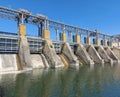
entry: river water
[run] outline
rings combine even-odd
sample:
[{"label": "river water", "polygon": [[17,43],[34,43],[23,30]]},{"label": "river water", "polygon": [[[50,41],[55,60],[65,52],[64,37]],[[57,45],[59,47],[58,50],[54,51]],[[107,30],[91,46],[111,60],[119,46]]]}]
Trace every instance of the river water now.
[{"label": "river water", "polygon": [[19,74],[10,74],[0,75],[0,97],[120,97],[120,66],[118,65],[110,66],[112,65],[100,65],[96,64],[94,67],[86,66],[81,67],[78,69],[74,69],[68,68],[70,69],[65,68],[61,69],[38,69]]}]

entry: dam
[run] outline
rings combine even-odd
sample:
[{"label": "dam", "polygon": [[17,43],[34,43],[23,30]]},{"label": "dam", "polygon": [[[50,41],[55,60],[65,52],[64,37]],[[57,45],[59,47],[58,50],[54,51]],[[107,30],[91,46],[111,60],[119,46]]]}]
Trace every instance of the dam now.
[{"label": "dam", "polygon": [[[37,69],[42,68],[40,69],[49,68],[61,68],[66,67],[75,68],[79,68],[80,66],[90,64],[91,66],[95,64],[104,64],[108,63],[113,64],[118,64],[120,59],[120,51],[119,47],[114,46],[114,42],[116,42],[116,37],[112,36],[113,35],[104,34],[98,31],[99,30],[94,30],[94,31],[67,24],[48,19],[46,16],[40,14],[34,15],[33,15],[28,11],[23,9],[17,10],[15,10],[8,8],[0,6],[0,18],[3,18],[13,20],[17,22],[18,28],[18,32],[13,34],[13,33],[6,32],[0,31],[0,73],[7,72],[16,72]],[[26,25],[27,23],[32,25],[36,25],[38,28],[38,35],[36,36],[31,36],[27,35],[26,30],[27,29]],[[51,36],[55,36],[55,39],[51,39]]]}]

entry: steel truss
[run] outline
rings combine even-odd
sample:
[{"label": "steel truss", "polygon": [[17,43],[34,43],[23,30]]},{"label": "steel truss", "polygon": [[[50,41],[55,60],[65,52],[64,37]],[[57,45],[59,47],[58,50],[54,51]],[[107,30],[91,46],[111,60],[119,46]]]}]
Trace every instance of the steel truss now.
[{"label": "steel truss", "polygon": [[[56,30],[61,30],[63,32],[70,32],[75,34],[78,35],[84,34],[90,36],[94,36],[98,34],[101,35],[112,38],[112,36],[110,35],[104,34],[97,31],[94,31],[86,29],[71,25],[67,24],[52,20],[48,19],[46,16],[39,14],[35,15],[31,15],[33,14],[27,10],[23,9],[15,10],[13,9],[0,6],[0,17],[3,18],[4,18],[17,21],[19,25],[21,22],[22,24],[27,23],[33,24],[37,25],[39,29],[38,30],[39,36],[42,36],[42,32],[43,29],[47,29],[52,28]],[[42,30],[40,30],[41,28]]]}]

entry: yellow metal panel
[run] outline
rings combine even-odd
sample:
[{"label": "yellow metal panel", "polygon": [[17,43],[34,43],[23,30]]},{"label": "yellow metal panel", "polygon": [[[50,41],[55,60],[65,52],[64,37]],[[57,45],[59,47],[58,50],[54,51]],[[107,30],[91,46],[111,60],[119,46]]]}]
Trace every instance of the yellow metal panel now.
[{"label": "yellow metal panel", "polygon": [[90,44],[91,44],[91,38],[89,36],[87,39],[87,43]]},{"label": "yellow metal panel", "polygon": [[66,35],[67,34],[63,33],[63,41],[66,42]]},{"label": "yellow metal panel", "polygon": [[25,36],[26,34],[26,26],[22,24],[20,24],[19,27],[19,32],[20,36]]},{"label": "yellow metal panel", "polygon": [[77,43],[78,43],[82,42],[80,40],[80,36],[77,35],[76,38],[77,36]]},{"label": "yellow metal panel", "polygon": [[99,39],[97,39],[96,42],[97,45],[100,45],[101,44]]},{"label": "yellow metal panel", "polygon": [[80,43],[80,36],[76,35],[74,37],[74,42]]},{"label": "yellow metal panel", "polygon": [[61,41],[66,42],[67,38],[66,39],[66,34],[62,32],[60,34],[60,39]]},{"label": "yellow metal panel", "polygon": [[50,31],[48,30],[44,30],[44,33],[43,34],[45,39],[50,39]]},{"label": "yellow metal panel", "polygon": [[105,46],[108,46],[107,43],[106,39],[105,42]]}]

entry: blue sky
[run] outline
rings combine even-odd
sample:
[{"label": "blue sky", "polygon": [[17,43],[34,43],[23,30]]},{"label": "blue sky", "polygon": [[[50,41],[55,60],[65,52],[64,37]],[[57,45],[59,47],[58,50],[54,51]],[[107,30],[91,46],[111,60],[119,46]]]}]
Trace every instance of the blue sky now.
[{"label": "blue sky", "polygon": [[[120,30],[120,0],[0,0],[0,5],[2,6],[9,7],[13,9],[17,9],[21,8],[26,9],[30,11],[34,14],[40,13],[45,15],[50,19],[51,19],[67,23],[68,24],[75,25],[80,27],[85,28],[92,30],[93,30],[97,29],[103,33],[112,34],[119,34]],[[0,30],[5,31],[16,32],[17,30],[16,24],[15,22],[2,19],[0,19]],[[32,33],[37,31],[37,27],[32,25],[28,25],[27,32]]]}]

